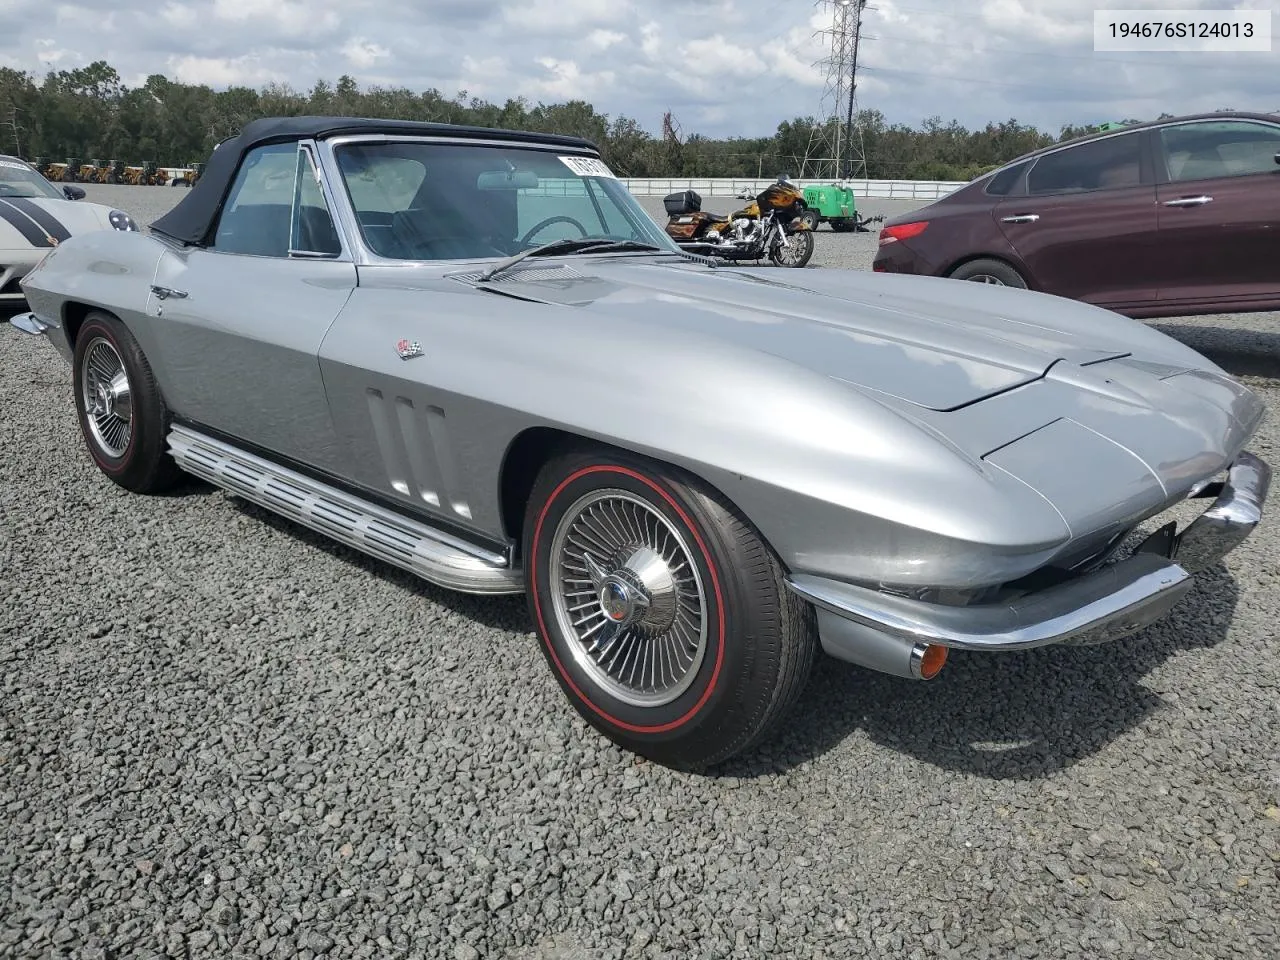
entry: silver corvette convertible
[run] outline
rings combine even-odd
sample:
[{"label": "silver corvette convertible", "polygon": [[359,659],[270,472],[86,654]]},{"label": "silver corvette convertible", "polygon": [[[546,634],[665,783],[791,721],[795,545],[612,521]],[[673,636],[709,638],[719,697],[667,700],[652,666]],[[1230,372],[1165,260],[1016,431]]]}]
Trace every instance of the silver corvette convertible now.
[{"label": "silver corvette convertible", "polygon": [[[391,121],[307,117],[257,120],[213,152],[204,177],[147,233],[105,231],[63,241],[22,282],[31,309],[14,323],[49,340],[68,362],[86,449],[106,478],[138,494],[163,490],[188,473],[443,587],[480,594],[525,593],[547,663],[570,702],[608,738],[656,761],[691,769],[717,762],[757,742],[795,702],[818,652],[914,681],[936,678],[951,650],[1000,651],[1112,641],[1172,612],[1196,575],[1240,543],[1259,522],[1271,470],[1245,448],[1265,411],[1256,396],[1202,356],[1138,322],[1077,302],[1003,287],[835,270],[728,269],[678,249],[585,141],[549,135]],[[1201,506],[1187,527],[1162,515]]]}]

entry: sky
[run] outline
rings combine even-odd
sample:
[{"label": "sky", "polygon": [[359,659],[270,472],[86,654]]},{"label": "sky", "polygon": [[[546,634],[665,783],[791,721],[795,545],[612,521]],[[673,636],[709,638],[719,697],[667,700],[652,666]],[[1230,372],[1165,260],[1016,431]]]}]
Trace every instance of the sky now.
[{"label": "sky", "polygon": [[[0,0],[0,64],[37,75],[106,59],[132,87],[153,73],[217,88],[282,82],[307,91],[318,79],[350,74],[358,83],[463,92],[499,103],[521,95],[531,103],[585,99],[610,116],[627,115],[654,133],[669,109],[684,132],[716,136],[770,136],[782,120],[826,113],[824,57],[830,53],[831,5],[808,0],[253,0],[90,0],[80,5],[39,0]],[[916,126],[932,115],[974,127],[1013,118],[1056,134],[1063,125],[1228,108],[1280,111],[1280,0],[871,0],[864,11],[857,91],[859,108],[880,110],[890,122]],[[1276,40],[1271,53],[1094,53],[1093,9],[1271,9]]]}]

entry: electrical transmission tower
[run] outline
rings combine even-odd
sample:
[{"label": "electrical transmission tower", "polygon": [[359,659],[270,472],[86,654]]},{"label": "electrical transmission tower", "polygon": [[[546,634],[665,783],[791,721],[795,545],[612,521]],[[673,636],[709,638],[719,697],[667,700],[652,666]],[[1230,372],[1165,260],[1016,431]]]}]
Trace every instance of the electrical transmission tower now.
[{"label": "electrical transmission tower", "polygon": [[830,20],[831,26],[817,34],[831,39],[829,55],[819,62],[827,71],[817,124],[812,130],[801,177],[817,179],[866,178],[866,167],[861,127],[857,117],[856,81],[863,12],[868,0],[818,0],[817,5]]}]

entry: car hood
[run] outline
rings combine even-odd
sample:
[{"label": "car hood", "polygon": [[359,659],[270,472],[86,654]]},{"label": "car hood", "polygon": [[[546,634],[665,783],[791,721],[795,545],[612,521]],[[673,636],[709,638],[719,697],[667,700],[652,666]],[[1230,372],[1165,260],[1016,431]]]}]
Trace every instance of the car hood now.
[{"label": "car hood", "polygon": [[[1265,410],[1257,397],[1200,354],[1145,324],[1087,304],[1033,292],[951,280],[820,269],[801,272],[718,270],[665,266],[654,260],[581,262],[566,259],[486,286],[509,296],[589,311],[604,331],[611,318],[626,318],[626,328],[652,330],[656,343],[680,343],[682,334],[706,343],[725,342],[727,356],[747,347],[825,376],[891,409],[991,481],[1001,474],[1044,498],[1046,529],[1060,523],[1069,541],[1085,538],[1086,547],[1183,496],[1195,483],[1222,469],[1250,438]],[[661,362],[661,346],[647,362]]]},{"label": "car hood", "polygon": [[50,198],[20,198],[22,203],[14,205],[0,205],[5,207],[0,212],[0,249],[22,249],[34,247],[44,250],[46,246],[43,242],[37,247],[27,236],[27,231],[39,231],[41,237],[56,231],[45,229],[38,220],[34,220],[22,208],[32,206],[55,224],[60,225],[71,235],[111,228],[109,218],[110,208],[99,204]]},{"label": "car hood", "polygon": [[[1095,329],[1084,333],[1045,317],[1052,299],[1024,291],[1025,303],[1006,298],[998,310],[974,301],[972,285],[948,280],[943,290],[927,282],[916,289],[894,284],[864,285],[853,271],[837,271],[842,276],[781,281],[739,270],[693,271],[639,258],[632,260],[575,261],[512,270],[481,286],[512,297],[585,309],[600,316],[640,321],[656,330],[671,328],[730,341],[868,391],[934,411],[951,411],[1040,379],[1057,363],[1088,364],[1125,356],[1134,350],[1128,321],[1121,319],[1114,334]],[[475,273],[454,278],[475,283]]]}]

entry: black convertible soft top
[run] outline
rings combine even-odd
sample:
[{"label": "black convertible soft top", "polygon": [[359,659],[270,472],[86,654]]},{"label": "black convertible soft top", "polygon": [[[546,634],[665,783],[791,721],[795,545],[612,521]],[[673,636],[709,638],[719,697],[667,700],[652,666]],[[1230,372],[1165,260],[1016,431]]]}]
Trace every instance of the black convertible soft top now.
[{"label": "black convertible soft top", "polygon": [[265,144],[306,139],[322,139],[349,134],[428,135],[531,142],[576,149],[596,150],[596,144],[582,138],[534,132],[428,122],[348,117],[295,116],[262,118],[248,123],[238,135],[221,143],[212,153],[202,174],[186,196],[166,214],[149,225],[152,231],[185,244],[201,244],[205,242],[244,155],[254,148]]}]

